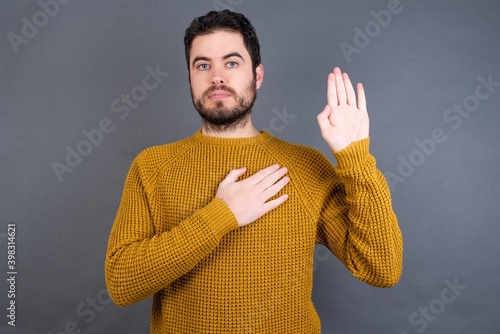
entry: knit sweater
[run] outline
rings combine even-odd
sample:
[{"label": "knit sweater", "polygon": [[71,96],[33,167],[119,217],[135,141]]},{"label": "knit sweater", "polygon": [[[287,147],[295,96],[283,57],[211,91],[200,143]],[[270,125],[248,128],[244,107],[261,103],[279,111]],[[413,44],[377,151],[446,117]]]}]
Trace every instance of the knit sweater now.
[{"label": "knit sweater", "polygon": [[[315,243],[323,244],[360,280],[377,287],[390,287],[398,281],[402,271],[402,237],[391,204],[390,192],[384,177],[376,167],[375,159],[369,152],[369,138],[355,142],[335,154],[337,168],[322,154],[313,148],[287,143],[265,132],[251,138],[220,138],[205,136],[199,131],[192,136],[174,143],[148,148],[139,154],[133,162],[126,180],[122,198],[110,236],[105,265],[106,283],[112,300],[119,306],[126,306],[154,295],[151,319],[151,333],[267,333],[320,333],[320,320],[312,303],[313,259]],[[236,218],[223,201],[215,197],[219,184],[231,170],[245,166],[248,170],[241,180],[272,164],[287,167],[290,181],[274,198],[286,193],[290,197],[284,203],[247,226],[239,227]]]}]

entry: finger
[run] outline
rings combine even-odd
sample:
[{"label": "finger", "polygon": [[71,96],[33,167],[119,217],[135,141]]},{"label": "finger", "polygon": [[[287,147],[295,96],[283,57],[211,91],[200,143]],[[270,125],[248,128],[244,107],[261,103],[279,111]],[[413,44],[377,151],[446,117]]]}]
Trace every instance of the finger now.
[{"label": "finger", "polygon": [[288,172],[287,168],[283,167],[278,170],[270,174],[264,178],[259,182],[259,186],[261,186],[262,191],[263,191],[273,185],[284,176]]},{"label": "finger", "polygon": [[329,73],[327,81],[327,103],[332,106],[335,106],[339,104],[338,100],[336,87],[335,82],[335,76],[333,73]]},{"label": "finger", "polygon": [[245,180],[244,181],[249,183],[256,184],[263,180],[265,177],[280,169],[280,167],[277,163],[273,165],[269,166],[257,172]]},{"label": "finger", "polygon": [[242,168],[231,170],[226,177],[221,183],[224,182],[226,183],[231,182],[236,182],[238,179],[240,177],[246,173],[246,167],[242,167]]},{"label": "finger", "polygon": [[347,104],[351,105],[355,107],[356,107],[356,97],[353,86],[347,73],[343,73],[343,77],[345,88],[346,88]]},{"label": "finger", "polygon": [[326,105],[322,112],[319,115],[318,113],[317,120],[321,131],[331,128],[331,124],[329,118],[329,117],[331,113],[331,109],[330,105]]},{"label": "finger", "polygon": [[275,199],[264,203],[263,208],[265,213],[266,213],[274,209],[285,202],[288,198],[288,196],[289,195],[285,194]]},{"label": "finger", "polygon": [[364,88],[364,86],[360,83],[357,84],[358,102],[358,108],[363,111],[367,112],[366,102],[366,98]]},{"label": "finger", "polygon": [[335,79],[335,83],[337,94],[337,96],[339,103],[337,104],[342,105],[340,104],[345,104],[347,99],[346,94],[345,85],[344,87],[344,82],[340,68],[336,67],[334,70]]},{"label": "finger", "polygon": [[261,195],[264,200],[265,201],[274,196],[284,187],[289,183],[290,179],[287,175],[272,185],[268,187],[263,191]]}]

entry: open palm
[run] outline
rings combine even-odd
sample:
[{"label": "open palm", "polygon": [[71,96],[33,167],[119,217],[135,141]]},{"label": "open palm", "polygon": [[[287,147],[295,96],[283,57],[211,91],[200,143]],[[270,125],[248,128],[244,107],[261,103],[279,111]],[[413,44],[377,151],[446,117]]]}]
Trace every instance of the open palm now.
[{"label": "open palm", "polygon": [[357,90],[358,99],[356,102],[356,96],[351,82],[347,73],[342,73],[338,66],[328,75],[327,94],[327,104],[317,118],[323,138],[334,152],[339,151],[356,141],[369,137],[369,119],[366,106],[366,101],[364,89],[361,83],[358,83]]}]

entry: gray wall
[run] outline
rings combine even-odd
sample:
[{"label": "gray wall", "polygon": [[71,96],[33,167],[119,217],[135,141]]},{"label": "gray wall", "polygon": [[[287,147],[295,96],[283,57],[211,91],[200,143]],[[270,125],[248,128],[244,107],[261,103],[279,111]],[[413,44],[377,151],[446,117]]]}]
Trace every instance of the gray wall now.
[{"label": "gray wall", "polygon": [[[92,1],[61,0],[44,11],[41,4],[55,1],[0,1],[0,197],[0,320],[0,333],[148,333],[151,299],[120,310],[110,302],[105,287],[103,268],[107,240],[120,199],[124,178],[134,157],[144,148],[189,137],[200,127],[199,118],[191,103],[182,47],[183,32],[193,18],[224,5],[246,14],[259,32],[266,74],[254,111],[254,122],[282,139],[318,148],[334,160],[322,139],[315,118],[325,105],[326,75],[337,65],[365,85],[371,122],[372,151],[393,189],[393,202],[405,240],[404,273],[398,285],[390,289],[376,289],[355,280],[333,256],[318,246],[313,298],[321,318],[324,333],[497,333],[500,325],[499,272],[500,164],[497,133],[500,122],[500,2],[492,0],[388,1],[299,1],[279,2],[240,0],[203,1],[131,0]],[[16,224],[16,328],[7,325],[7,226],[10,222]],[[142,95],[142,78],[156,66],[165,73],[156,87]],[[136,98],[134,109],[115,99],[132,92]],[[86,155],[66,162],[68,151],[78,149]],[[94,134],[94,144],[86,144],[85,130]],[[101,127],[102,138],[93,130]]]}]

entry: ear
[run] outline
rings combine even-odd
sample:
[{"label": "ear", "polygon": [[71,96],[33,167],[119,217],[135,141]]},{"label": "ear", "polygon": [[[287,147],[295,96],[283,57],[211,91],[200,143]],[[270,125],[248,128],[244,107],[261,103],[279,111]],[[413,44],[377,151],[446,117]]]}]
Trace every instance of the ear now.
[{"label": "ear", "polygon": [[263,81],[264,75],[264,68],[262,64],[259,64],[256,68],[256,89],[259,89],[261,86]]}]

